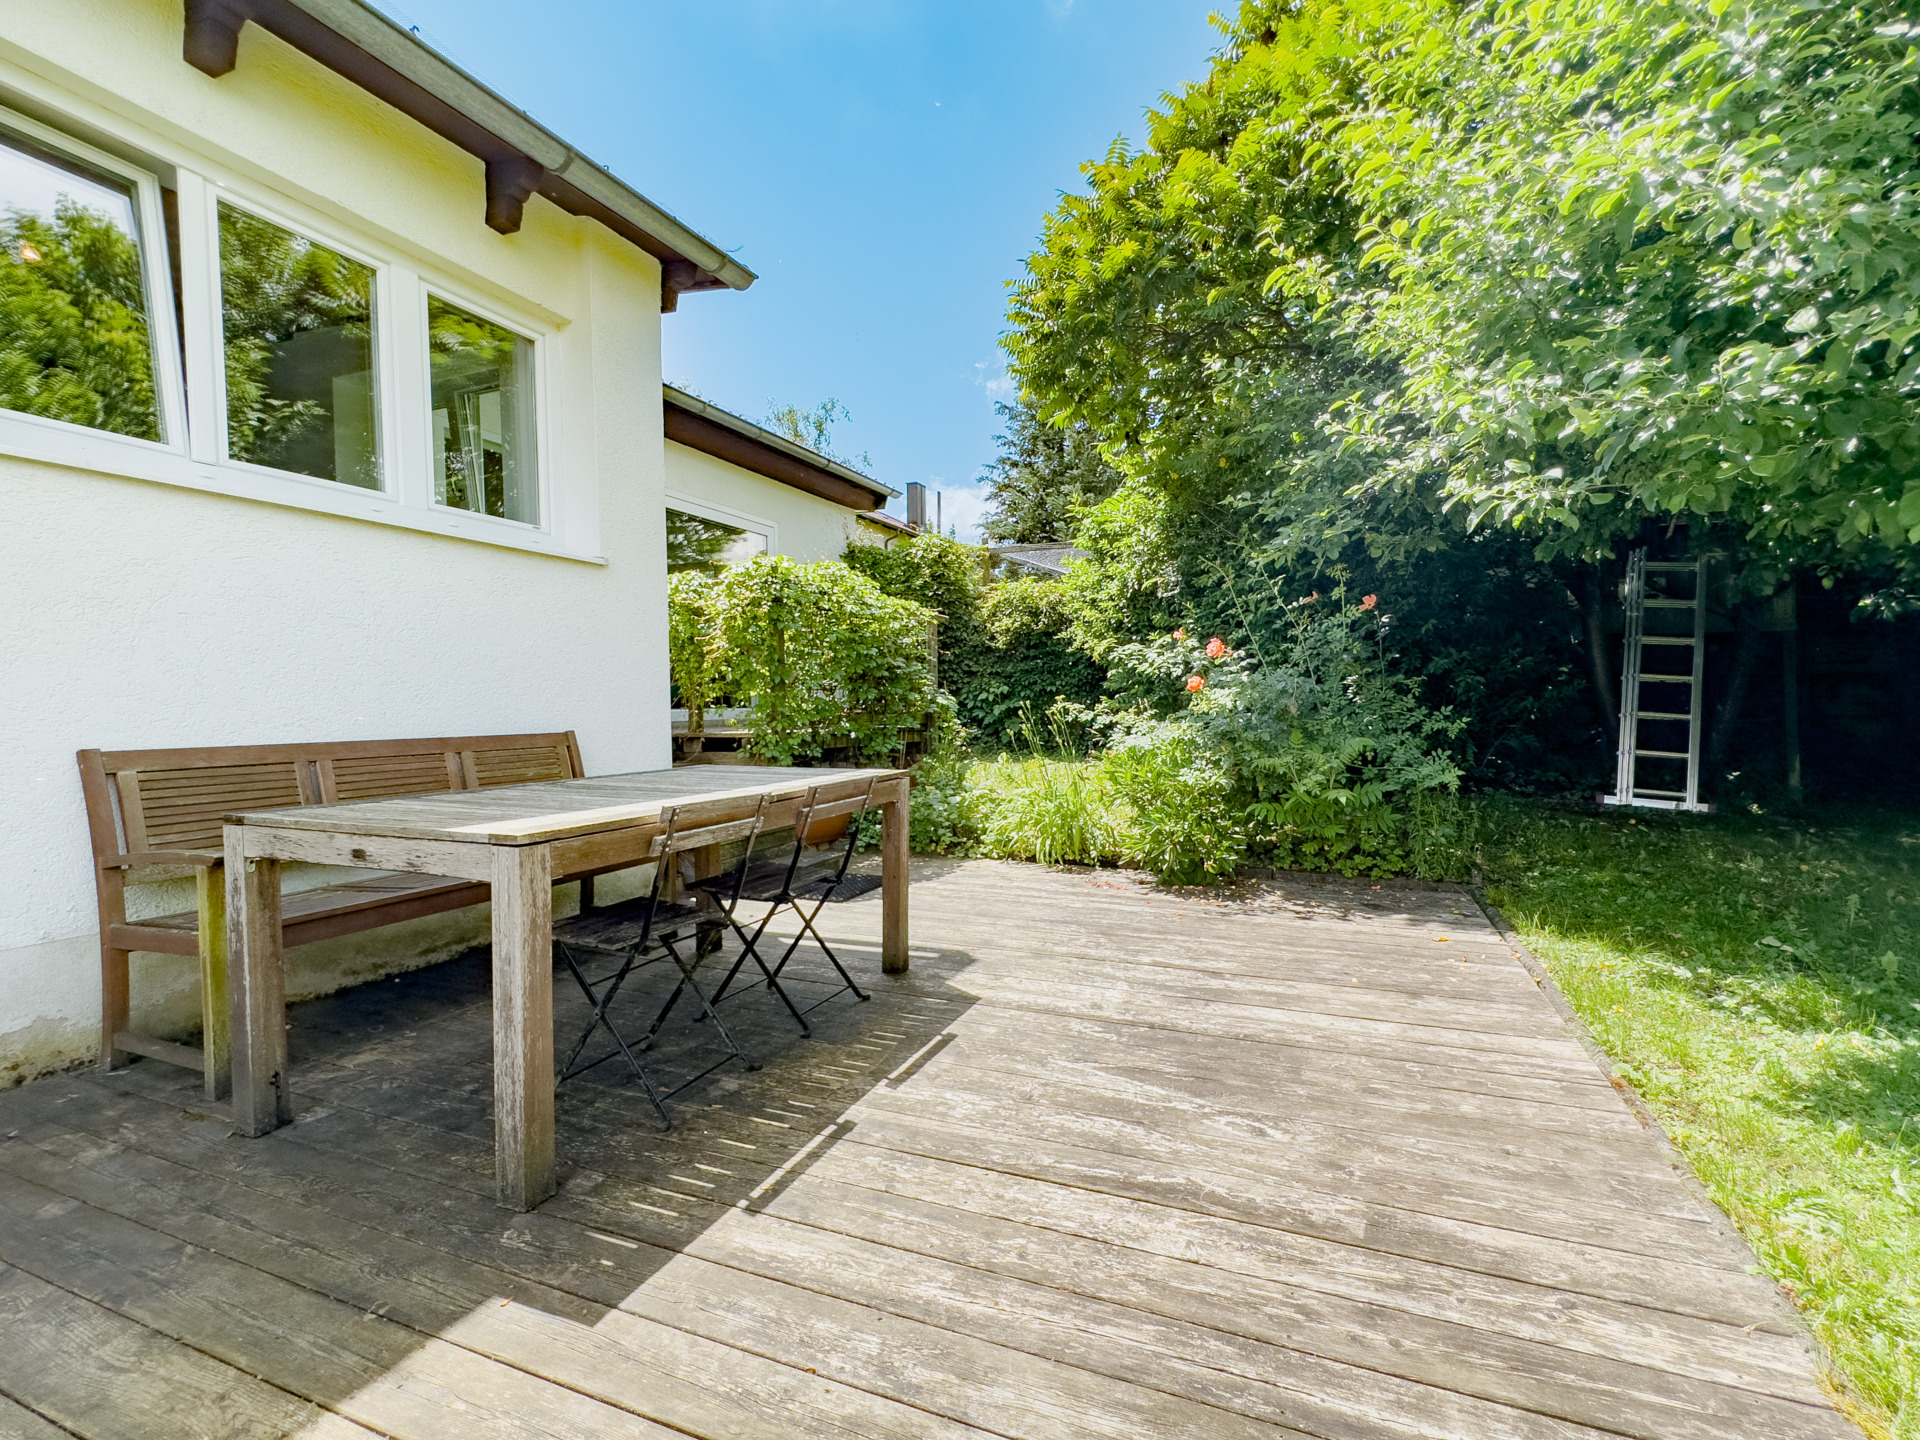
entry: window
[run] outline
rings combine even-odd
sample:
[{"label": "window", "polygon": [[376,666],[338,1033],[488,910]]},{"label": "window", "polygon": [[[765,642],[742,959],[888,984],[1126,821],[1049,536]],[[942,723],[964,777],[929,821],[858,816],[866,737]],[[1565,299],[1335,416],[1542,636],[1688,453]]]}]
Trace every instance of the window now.
[{"label": "window", "polygon": [[428,306],[435,500],[442,505],[526,523],[538,523],[539,515],[534,449],[532,342],[510,330],[431,295]]},{"label": "window", "polygon": [[374,270],[369,266],[281,226],[221,203],[218,207],[228,454],[234,459],[370,489],[381,488],[374,333]]},{"label": "window", "polygon": [[747,561],[768,551],[766,535],[670,508],[666,511],[668,567],[670,573],[688,570],[718,571]]},{"label": "window", "polygon": [[[140,134],[79,99],[75,127],[95,144],[0,107],[0,453],[597,562],[598,508],[589,495],[593,472],[542,475],[548,348],[567,321],[507,292],[439,271],[440,262],[358,234],[338,216],[184,151],[166,134]],[[38,110],[68,103],[22,84]],[[0,84],[21,79],[0,59]]]},{"label": "window", "polygon": [[0,129],[0,408],[151,441],[164,439],[156,382],[155,336],[151,335],[139,189],[131,180],[96,170]]}]

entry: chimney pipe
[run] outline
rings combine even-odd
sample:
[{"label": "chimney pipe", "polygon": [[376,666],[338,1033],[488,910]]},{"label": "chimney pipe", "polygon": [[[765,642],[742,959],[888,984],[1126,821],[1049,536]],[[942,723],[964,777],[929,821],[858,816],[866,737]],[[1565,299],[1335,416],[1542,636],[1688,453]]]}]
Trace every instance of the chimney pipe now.
[{"label": "chimney pipe", "polygon": [[924,530],[926,526],[926,486],[918,482],[909,482],[907,486],[907,523],[918,530]]}]

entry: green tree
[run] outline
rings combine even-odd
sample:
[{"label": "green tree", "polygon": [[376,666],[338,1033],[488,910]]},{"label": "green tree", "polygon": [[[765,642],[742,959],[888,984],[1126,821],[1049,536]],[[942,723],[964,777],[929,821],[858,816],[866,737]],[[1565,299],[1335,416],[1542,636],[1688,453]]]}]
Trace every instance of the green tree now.
[{"label": "green tree", "polygon": [[1007,424],[1007,432],[995,438],[1001,452],[983,474],[992,508],[982,528],[987,540],[996,543],[1037,543],[1068,540],[1080,512],[1114,492],[1122,479],[1102,455],[1094,432],[1084,421],[1061,426],[1045,424],[1024,401],[995,406]]},{"label": "green tree", "polygon": [[765,424],[773,431],[829,460],[863,471],[871,469],[872,463],[865,451],[855,455],[842,455],[834,450],[832,440],[833,427],[852,418],[849,410],[835,398],[829,397],[810,410],[792,404],[776,405],[770,402]]},{"label": "green tree", "polygon": [[[1780,571],[1797,561],[1914,570],[1920,505],[1920,34],[1905,5],[1788,0],[1557,0],[1550,6],[1409,7],[1423,40],[1372,55],[1364,67],[1367,104],[1327,137],[1368,220],[1367,274],[1383,278],[1362,297],[1320,287],[1370,354],[1391,358],[1405,374],[1394,407],[1353,408],[1350,433],[1377,445],[1390,475],[1439,475],[1442,492],[1477,518],[1524,525],[1554,549],[1590,554],[1652,517],[1698,517],[1724,526]],[[1275,286],[1293,285],[1311,269],[1275,245]],[[1419,415],[1427,439],[1411,447],[1394,431],[1396,410]]]}]

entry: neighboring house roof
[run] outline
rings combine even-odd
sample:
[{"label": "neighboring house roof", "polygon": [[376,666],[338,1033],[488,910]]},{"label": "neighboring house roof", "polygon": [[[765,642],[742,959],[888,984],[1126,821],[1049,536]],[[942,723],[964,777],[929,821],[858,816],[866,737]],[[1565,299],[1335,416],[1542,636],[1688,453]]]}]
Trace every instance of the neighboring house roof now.
[{"label": "neighboring house roof", "polygon": [[817,452],[671,386],[664,386],[665,437],[760,475],[858,511],[873,512],[897,491]]},{"label": "neighboring house roof", "polygon": [[487,225],[505,235],[519,230],[525,201],[536,192],[567,213],[594,219],[662,263],[662,310],[674,310],[680,293],[719,288],[745,289],[757,278],[718,247],[681,223],[362,0],[185,0],[184,59],[210,76],[221,77],[236,67],[240,30],[250,21],[485,162]]},{"label": "neighboring house roof", "polygon": [[1048,576],[1060,576],[1066,573],[1068,561],[1089,558],[1089,552],[1066,543],[1055,542],[1038,544],[1013,544],[990,547],[989,553],[993,561],[1002,562],[1014,568]]},{"label": "neighboring house roof", "polygon": [[873,510],[856,517],[861,521],[882,530],[889,531],[896,537],[912,536],[920,533],[918,528],[901,518],[881,510]]}]

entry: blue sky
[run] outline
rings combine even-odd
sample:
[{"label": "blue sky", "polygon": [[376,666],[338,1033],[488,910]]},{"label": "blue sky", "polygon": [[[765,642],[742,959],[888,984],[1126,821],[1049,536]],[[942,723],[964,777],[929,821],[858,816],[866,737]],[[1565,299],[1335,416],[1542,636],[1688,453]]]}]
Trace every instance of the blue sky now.
[{"label": "blue sky", "polygon": [[696,5],[612,0],[378,0],[386,10],[580,149],[737,257],[761,278],[748,292],[690,295],[665,323],[666,378],[757,421],[773,402],[809,407],[834,396],[851,414],[834,432],[835,450],[870,456],[873,474],[898,488],[915,479],[946,492],[945,517],[968,537],[980,510],[978,474],[995,452],[993,400],[1007,396],[1000,349],[1007,289],[1061,191],[1080,187],[1079,164],[1103,153],[1115,136],[1144,137],[1144,111],[1164,92],[1200,75],[1214,41],[1206,0],[713,0]]}]

